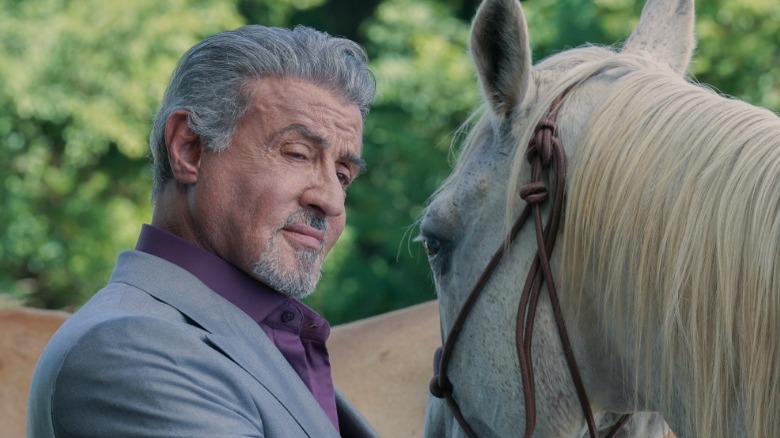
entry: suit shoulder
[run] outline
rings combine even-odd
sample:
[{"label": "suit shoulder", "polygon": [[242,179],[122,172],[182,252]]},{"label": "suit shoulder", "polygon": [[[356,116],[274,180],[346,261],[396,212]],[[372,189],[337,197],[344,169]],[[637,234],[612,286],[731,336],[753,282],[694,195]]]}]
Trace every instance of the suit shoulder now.
[{"label": "suit shoulder", "polygon": [[241,385],[243,371],[211,347],[206,340],[207,332],[196,326],[149,316],[123,315],[96,323],[83,332],[64,356],[52,389],[52,414],[59,422],[60,429],[77,435],[98,423],[121,435],[147,435],[132,431],[139,422],[157,428],[155,434],[165,428],[186,434],[212,432],[217,436],[228,430],[245,432],[247,436],[255,436],[263,427],[254,405],[253,392]]}]

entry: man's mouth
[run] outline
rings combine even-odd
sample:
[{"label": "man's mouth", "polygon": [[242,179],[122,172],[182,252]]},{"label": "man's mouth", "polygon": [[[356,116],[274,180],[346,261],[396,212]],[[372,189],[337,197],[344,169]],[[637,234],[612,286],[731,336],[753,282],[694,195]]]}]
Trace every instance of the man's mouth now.
[{"label": "man's mouth", "polygon": [[313,249],[319,250],[323,247],[324,232],[302,222],[297,222],[295,223],[289,224],[283,227],[283,230],[288,237],[306,247]]}]

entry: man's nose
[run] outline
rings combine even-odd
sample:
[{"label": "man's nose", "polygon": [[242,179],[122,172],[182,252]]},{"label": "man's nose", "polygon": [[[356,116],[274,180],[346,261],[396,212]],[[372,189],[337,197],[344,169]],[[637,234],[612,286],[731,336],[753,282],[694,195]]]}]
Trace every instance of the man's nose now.
[{"label": "man's nose", "polygon": [[336,173],[335,169],[324,170],[317,173],[317,175],[304,193],[301,202],[305,208],[306,207],[321,211],[324,215],[332,217],[344,214],[345,208],[345,201],[346,195],[343,187]]}]

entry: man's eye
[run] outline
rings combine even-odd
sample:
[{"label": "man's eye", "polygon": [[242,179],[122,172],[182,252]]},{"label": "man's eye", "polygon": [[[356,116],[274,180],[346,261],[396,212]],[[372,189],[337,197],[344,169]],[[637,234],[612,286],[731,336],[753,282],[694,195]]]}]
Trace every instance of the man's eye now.
[{"label": "man's eye", "polygon": [[339,180],[344,187],[347,187],[351,182],[350,176],[344,173],[340,172],[336,174]]},{"label": "man's eye", "polygon": [[307,156],[301,153],[293,152],[286,152],[286,155],[291,158],[298,160],[304,160],[308,157]]},{"label": "man's eye", "polygon": [[297,143],[287,143],[282,149],[283,154],[288,157],[295,160],[307,160],[309,157],[311,152],[309,148],[304,145]]}]

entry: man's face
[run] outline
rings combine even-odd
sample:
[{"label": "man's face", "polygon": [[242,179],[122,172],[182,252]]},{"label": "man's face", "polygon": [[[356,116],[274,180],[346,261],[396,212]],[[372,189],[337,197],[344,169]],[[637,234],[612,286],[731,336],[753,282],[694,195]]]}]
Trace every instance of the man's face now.
[{"label": "man's face", "polygon": [[345,224],[345,208],[346,188],[361,170],[362,119],[358,106],[344,102],[327,90],[304,80],[265,78],[253,85],[254,96],[250,110],[238,126],[227,150],[219,153],[203,150],[198,180],[186,193],[192,229],[199,244],[280,292],[300,299],[312,292],[319,278],[323,259],[341,234]]}]

